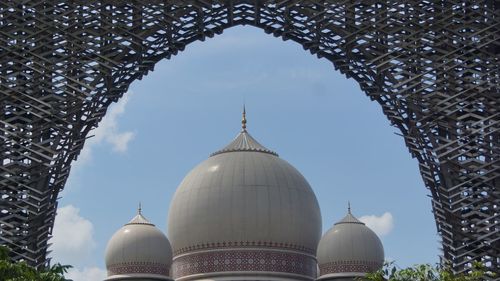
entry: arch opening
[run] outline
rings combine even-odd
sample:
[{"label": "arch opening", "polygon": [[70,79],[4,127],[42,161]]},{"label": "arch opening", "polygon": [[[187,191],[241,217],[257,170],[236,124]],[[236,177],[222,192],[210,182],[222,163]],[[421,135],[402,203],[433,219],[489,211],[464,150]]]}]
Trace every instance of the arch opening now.
[{"label": "arch opening", "polygon": [[[425,244],[434,246],[434,227],[428,224],[432,221],[429,213],[414,218],[406,227],[400,225],[410,217],[424,212],[429,202],[414,169],[414,160],[408,159],[400,137],[395,135],[377,106],[362,95],[354,81],[346,79],[338,73],[332,73],[330,62],[312,59],[293,42],[284,43],[279,40],[272,40],[260,30],[247,27],[237,27],[216,38],[195,44],[173,60],[158,62],[155,70],[142,80],[134,82],[131,87],[132,96],[128,97],[127,114],[131,114],[118,124],[126,127],[117,133],[138,132],[128,154],[116,158],[117,163],[110,163],[109,148],[96,148],[94,159],[83,176],[92,178],[79,183],[86,191],[63,197],[61,204],[92,201],[94,205],[107,206],[108,199],[140,186],[143,194],[150,194],[140,199],[148,207],[147,217],[163,229],[164,217],[170,196],[187,171],[234,136],[239,129],[240,105],[246,98],[250,133],[265,145],[277,150],[280,155],[302,171],[317,193],[323,212],[323,223],[325,232],[345,211],[345,204],[350,199],[354,203],[356,215],[382,215],[387,212],[392,215],[398,228],[386,237],[388,251],[403,247],[408,239],[421,239],[426,236]],[[420,246],[411,257],[398,258],[399,263],[410,265],[419,261],[429,261],[429,255]],[[117,228],[131,214],[120,214],[122,219],[108,218],[95,227],[115,231],[108,226],[111,219]],[[113,203],[116,208],[126,211],[139,199],[127,196],[125,200]],[[385,194],[404,199],[416,209],[403,210]],[[138,172],[136,163],[149,163],[151,170]],[[99,220],[105,211],[87,211],[92,222],[92,213]],[[368,196],[358,197],[367,190],[373,190],[376,186],[381,188]],[[151,184],[144,186],[145,177],[154,178]],[[93,190],[101,192],[100,198],[92,198]],[[425,235],[419,232],[419,226],[426,225]],[[101,234],[102,242],[113,233]],[[356,117],[347,118],[353,111],[360,112]],[[383,158],[383,165],[377,164],[376,158]],[[411,182],[403,185],[405,176]],[[240,65],[246,65],[246,70],[239,70]],[[234,46],[229,43],[244,41]],[[364,159],[353,154],[366,155]],[[115,165],[124,165],[123,170]],[[399,153],[382,152],[391,150]],[[160,146],[162,151],[154,152]],[[326,175],[332,175],[331,182]],[[162,166],[173,167],[166,170]]]},{"label": "arch opening", "polygon": [[[208,2],[178,4],[164,3],[111,4],[107,2],[49,5],[40,0],[13,7],[8,3],[1,4],[5,40],[1,43],[7,55],[2,58],[2,87],[7,96],[1,111],[6,122],[3,133],[7,152],[2,161],[7,168],[3,179],[10,184],[3,187],[5,206],[2,213],[2,232],[13,234],[2,240],[14,248],[13,259],[25,259],[35,266],[44,264],[59,191],[63,188],[73,160],[78,156],[88,133],[105,114],[109,105],[120,98],[134,80],[140,79],[162,59],[171,57],[191,43],[214,35],[231,26],[245,24],[257,26],[270,33],[299,42],[307,49],[330,60],[343,73],[354,78],[369,97],[379,102],[385,115],[401,131],[411,155],[417,158],[424,183],[431,190],[434,213],[438,230],[443,237],[443,261],[451,261],[457,273],[465,271],[471,260],[482,260],[497,272],[499,261],[490,251],[496,240],[485,230],[496,229],[498,198],[495,194],[497,182],[495,160],[498,153],[494,144],[498,136],[498,72],[495,67],[499,59],[494,27],[498,26],[497,6],[489,1],[458,4],[410,2],[400,3],[354,3],[230,1],[224,3]],[[474,24],[466,29],[454,30],[448,23],[469,20],[472,12]],[[20,16],[29,20],[19,21]]]}]

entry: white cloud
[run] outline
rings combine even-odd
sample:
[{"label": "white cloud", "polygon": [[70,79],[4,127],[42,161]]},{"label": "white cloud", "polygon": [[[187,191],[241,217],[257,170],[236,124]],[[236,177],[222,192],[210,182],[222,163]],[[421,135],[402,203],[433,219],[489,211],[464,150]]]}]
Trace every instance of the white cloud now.
[{"label": "white cloud", "polygon": [[370,215],[363,216],[358,219],[363,222],[378,235],[380,236],[384,236],[390,233],[394,227],[394,223],[392,214],[388,212],[385,212],[382,216]]},{"label": "white cloud", "polygon": [[90,257],[96,246],[96,243],[93,236],[94,232],[93,224],[88,220],[80,216],[79,209],[71,205],[68,205],[61,208],[58,208],[53,232],[53,236],[51,240],[52,245],[51,249],[52,251],[51,255],[54,263],[68,264],[76,267],[69,269],[65,277],[74,281],[98,281],[103,280],[106,276],[106,271],[97,267],[85,267],[81,269],[76,266],[82,263]]},{"label": "white cloud", "polygon": [[118,126],[118,119],[125,111],[126,106],[132,93],[128,92],[123,95],[123,97],[115,104],[110,106],[109,110],[99,124],[97,128],[89,132],[89,136],[93,136],[86,141],[83,149],[80,154],[77,163],[75,164],[80,165],[87,163],[92,157],[92,151],[95,146],[104,143],[112,146],[113,151],[122,153],[127,151],[129,142],[135,137],[135,133],[130,131],[120,132]]},{"label": "white cloud", "polygon": [[80,216],[79,209],[71,205],[58,208],[53,231],[53,236],[50,242],[54,244],[51,246],[53,260],[62,264],[67,264],[74,265],[79,263],[89,257],[96,244],[93,237],[94,230],[93,225],[90,221]]},{"label": "white cloud", "polygon": [[75,281],[100,281],[105,279],[106,277],[106,271],[100,268],[96,267],[87,267],[82,270],[81,270],[74,268],[70,269],[66,275],[65,273],[65,278]]}]

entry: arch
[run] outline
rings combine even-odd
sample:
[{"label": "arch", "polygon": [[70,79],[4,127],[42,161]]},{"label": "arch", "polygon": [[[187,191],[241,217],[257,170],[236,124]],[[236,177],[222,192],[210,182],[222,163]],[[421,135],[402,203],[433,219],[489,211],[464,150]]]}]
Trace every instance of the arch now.
[{"label": "arch", "polygon": [[0,217],[1,241],[13,248],[13,260],[25,259],[37,267],[46,263],[47,243],[54,221],[58,193],[64,186],[73,160],[77,158],[89,131],[101,120],[110,104],[117,101],[127,90],[130,84],[154,69],[155,63],[183,51],[190,43],[220,34],[227,28],[238,25],[252,25],[284,40],[293,40],[318,57],[328,59],[338,71],[356,80],[369,98],[378,102],[390,122],[399,129],[412,156],[417,159],[425,185],[430,189],[437,228],[442,237],[443,261],[451,262],[456,272],[465,271],[470,260],[482,260],[494,271],[499,272],[500,241],[498,237],[499,176],[498,147],[500,120],[498,110],[500,70],[500,41],[496,35],[499,24],[499,5],[491,1],[461,2],[384,1],[380,2],[284,1],[237,0],[231,1],[87,1],[84,5],[73,2],[55,4],[49,1],[35,0],[24,4],[0,3],[1,33],[0,77],[2,126],[1,134],[2,150],[2,204]]}]

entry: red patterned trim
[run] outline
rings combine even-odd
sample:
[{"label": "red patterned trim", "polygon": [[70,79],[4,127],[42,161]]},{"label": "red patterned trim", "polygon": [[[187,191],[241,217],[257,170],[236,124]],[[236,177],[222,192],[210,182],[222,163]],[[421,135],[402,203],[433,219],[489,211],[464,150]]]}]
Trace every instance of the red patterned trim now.
[{"label": "red patterned trim", "polygon": [[306,247],[289,243],[282,243],[267,241],[238,241],[234,242],[227,242],[207,243],[195,245],[174,250],[174,256],[193,251],[205,250],[225,248],[247,248],[257,247],[262,248],[262,247],[274,249],[286,249],[304,252],[314,255],[316,254],[316,249],[313,249]]},{"label": "red patterned trim", "polygon": [[266,249],[258,249],[254,250],[246,249],[238,249],[236,250],[227,250],[196,253],[188,254],[178,257],[174,257],[172,268],[172,275],[174,279],[196,274],[237,271],[271,272],[296,274],[314,278],[316,278],[317,264],[315,258],[307,254],[274,251]]},{"label": "red patterned trim", "polygon": [[169,266],[165,264],[148,262],[129,262],[127,263],[121,263],[113,264],[107,267],[108,276],[117,275],[138,273],[151,274],[161,275],[169,277]]},{"label": "red patterned trim", "polygon": [[381,268],[383,264],[378,262],[370,261],[335,261],[337,262],[332,262],[324,264],[319,265],[320,275],[332,274],[334,273],[357,272],[364,273],[373,272]]}]

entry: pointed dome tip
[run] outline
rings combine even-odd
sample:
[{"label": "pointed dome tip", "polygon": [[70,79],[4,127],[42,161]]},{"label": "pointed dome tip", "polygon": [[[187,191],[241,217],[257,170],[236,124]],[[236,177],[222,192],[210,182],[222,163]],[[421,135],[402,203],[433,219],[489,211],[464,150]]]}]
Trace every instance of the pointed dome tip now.
[{"label": "pointed dome tip", "polygon": [[359,220],[352,214],[350,201],[348,201],[348,208],[347,213],[345,217],[339,221],[335,223],[335,225],[339,224],[348,223],[361,224],[365,225],[366,224]]},{"label": "pointed dome tip", "polygon": [[242,129],[233,141],[227,145],[223,148],[211,154],[210,153],[210,157],[220,154],[228,152],[236,152],[243,151],[260,152],[267,153],[279,157],[277,153],[273,151],[268,149],[262,145],[256,140],[247,132],[247,128],[246,109],[245,105],[243,105],[242,118],[241,125],[242,123]]},{"label": "pointed dome tip", "polygon": [[215,152],[210,155],[210,157],[220,154],[228,152],[240,152],[244,151],[253,152],[260,152],[270,154],[279,157],[279,155],[275,152],[266,148],[253,138],[246,130],[242,130],[231,143],[230,143],[222,149]]},{"label": "pointed dome tip", "polygon": [[247,125],[246,127],[247,122],[246,115],[246,111],[245,104],[243,105],[242,120],[241,119],[242,126],[242,130],[243,132],[246,131]]},{"label": "pointed dome tip", "polygon": [[142,205],[140,202],[137,211],[137,215],[133,218],[126,224],[125,225],[139,224],[146,225],[150,225],[154,226],[154,224],[153,224],[143,216],[142,211]]}]

